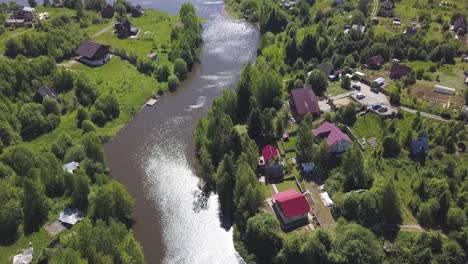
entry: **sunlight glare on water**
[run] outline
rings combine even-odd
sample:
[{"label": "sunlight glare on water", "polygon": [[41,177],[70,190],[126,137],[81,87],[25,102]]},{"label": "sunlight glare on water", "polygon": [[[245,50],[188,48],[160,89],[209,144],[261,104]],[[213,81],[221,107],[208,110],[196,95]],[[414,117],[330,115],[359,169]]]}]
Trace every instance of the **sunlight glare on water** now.
[{"label": "sunlight glare on water", "polygon": [[166,257],[162,263],[219,263],[232,264],[241,262],[233,248],[232,231],[226,231],[219,226],[217,196],[212,194],[206,203],[206,208],[197,211],[197,195],[200,191],[197,187],[198,180],[193,173],[183,151],[184,147],[175,140],[168,140],[154,147],[149,159],[145,161],[146,167],[145,189],[151,200],[157,201],[164,216],[161,222],[166,248]]}]

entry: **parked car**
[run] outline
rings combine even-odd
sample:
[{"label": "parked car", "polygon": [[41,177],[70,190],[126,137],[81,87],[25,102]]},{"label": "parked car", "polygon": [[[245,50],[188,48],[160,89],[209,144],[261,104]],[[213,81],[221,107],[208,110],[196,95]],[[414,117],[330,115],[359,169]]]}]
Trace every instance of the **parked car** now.
[{"label": "parked car", "polygon": [[363,93],[358,93],[356,97],[359,101],[360,100],[366,97],[364,96],[366,95],[361,94]]},{"label": "parked car", "polygon": [[379,113],[384,113],[388,111],[388,108],[386,107],[382,107],[377,110]]},{"label": "parked car", "polygon": [[352,85],[352,88],[360,91],[361,90],[361,86],[359,85]]},{"label": "parked car", "polygon": [[373,110],[377,110],[382,107],[382,105],[378,103],[373,103],[371,106]]},{"label": "parked car", "polygon": [[375,93],[378,94],[379,92],[378,88],[371,88],[370,90]]}]

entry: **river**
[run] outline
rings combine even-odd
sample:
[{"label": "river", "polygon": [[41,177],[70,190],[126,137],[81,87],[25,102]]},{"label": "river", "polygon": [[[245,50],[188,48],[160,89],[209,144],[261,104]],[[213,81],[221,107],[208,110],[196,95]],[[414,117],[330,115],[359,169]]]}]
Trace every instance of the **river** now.
[{"label": "river", "polygon": [[[227,18],[222,1],[190,0],[194,4],[199,15],[205,18],[203,36],[204,43],[202,48],[200,65],[195,67],[187,80],[182,83],[176,92],[165,94],[154,107],[145,107],[125,128],[121,130],[113,140],[105,144],[105,152],[111,177],[124,184],[135,199],[133,232],[136,238],[142,245],[147,263],[237,263],[241,262],[234,248],[232,234],[221,227],[218,215],[217,195],[211,195],[205,206],[201,206],[197,198],[200,192],[197,186],[198,180],[190,167],[194,157],[193,148],[193,132],[196,121],[207,113],[213,99],[219,96],[225,86],[233,90],[240,75],[242,65],[255,59],[260,34],[256,28],[244,22]],[[144,8],[153,8],[173,14],[177,14],[184,0],[153,0],[139,2]]]}]

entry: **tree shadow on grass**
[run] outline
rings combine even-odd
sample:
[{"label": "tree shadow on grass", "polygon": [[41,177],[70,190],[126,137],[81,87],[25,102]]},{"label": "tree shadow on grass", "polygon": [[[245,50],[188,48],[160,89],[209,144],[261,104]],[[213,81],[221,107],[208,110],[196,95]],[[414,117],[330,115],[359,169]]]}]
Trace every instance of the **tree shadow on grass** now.
[{"label": "tree shadow on grass", "polygon": [[0,246],[10,246],[14,244],[19,238],[19,233],[16,229],[14,232],[5,232],[1,234],[0,239]]}]

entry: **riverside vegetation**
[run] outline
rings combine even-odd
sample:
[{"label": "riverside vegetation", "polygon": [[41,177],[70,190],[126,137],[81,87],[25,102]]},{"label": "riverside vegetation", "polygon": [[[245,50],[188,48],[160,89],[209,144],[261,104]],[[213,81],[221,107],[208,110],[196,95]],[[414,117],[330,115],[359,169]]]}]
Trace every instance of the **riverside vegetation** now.
[{"label": "riverside vegetation", "polygon": [[[394,1],[396,15],[422,21],[423,29],[415,36],[408,36],[382,25],[372,26],[366,34],[353,30],[347,35],[343,33],[345,24],[371,24],[371,4],[368,0],[346,1],[341,5],[332,6],[332,1],[298,1],[289,8],[282,8],[282,1],[262,0],[227,0],[230,11],[259,24],[262,34],[256,62],[245,66],[235,92],[224,91],[221,97],[215,100],[206,117],[199,120],[195,129],[196,169],[205,193],[216,192],[219,198],[221,221],[226,228],[233,227],[236,248],[247,263],[466,263],[468,247],[467,214],[468,174],[466,146],[467,139],[466,114],[457,107],[442,110],[434,106],[435,111],[446,111],[454,120],[447,122],[426,119],[418,112],[414,114],[399,112],[386,121],[371,113],[356,117],[359,107],[352,103],[334,112],[324,114],[318,121],[307,115],[298,125],[290,125],[286,102],[290,89],[308,85],[320,96],[326,95],[332,85],[316,66],[321,62],[331,62],[346,72],[353,68],[359,68],[370,57],[380,53],[390,58],[430,65],[433,61],[435,72],[453,69],[452,77],[462,65],[457,55],[467,51],[466,45],[454,38],[454,34],[448,31],[434,35],[423,28],[447,24],[466,13],[462,1],[448,7],[439,7],[436,1]],[[268,209],[265,201],[271,194],[267,187],[257,181],[257,166],[260,149],[266,144],[275,144],[284,132],[293,132],[294,136],[290,140],[295,151],[292,155],[300,162],[312,162],[317,166],[313,178],[299,177],[299,184],[306,187],[315,180],[323,181],[336,204],[337,227],[327,229],[318,227],[313,233],[302,231],[283,232],[274,213]],[[327,154],[326,144],[315,144],[312,131],[323,120],[333,121],[340,126],[348,125],[360,138],[374,136],[382,144],[375,149],[369,148],[363,151],[354,144],[340,159]],[[419,79],[412,75],[402,80],[392,82],[390,88],[394,103],[403,103],[411,94],[407,89]],[[425,134],[431,143],[427,155],[416,157],[410,155],[411,142],[419,133]],[[287,161],[291,154],[282,151],[287,174],[299,176],[300,167]],[[425,109],[422,101],[410,99],[412,108]],[[457,95],[463,95],[468,89],[457,86]],[[344,79],[341,84],[345,90],[349,88],[349,80]],[[363,192],[351,192],[358,189],[367,189]],[[405,227],[417,227],[411,231]]]},{"label": "riverside vegetation", "polygon": [[[34,249],[34,263],[144,263],[142,248],[131,234],[133,200],[123,185],[111,179],[106,165],[102,144],[122,128],[149,98],[177,88],[179,80],[183,80],[198,59],[198,50],[201,43],[201,25],[191,4],[181,6],[179,18],[152,10],[146,10],[142,17],[129,19],[142,30],[143,35],[136,39],[121,40],[111,33],[114,21],[126,17],[132,6],[129,2],[120,0],[114,4],[118,13],[114,19],[102,19],[97,11],[101,10],[106,1],[64,1],[65,7],[60,9],[48,7],[50,1],[44,1],[44,7],[35,7],[40,12],[48,11],[51,19],[38,22],[33,29],[14,28],[12,33],[0,30],[0,49],[5,53],[0,58],[0,221],[0,263],[11,263],[13,255],[28,247],[30,241]],[[93,69],[70,60],[79,44],[84,39],[92,39],[108,45],[132,58],[132,64],[115,56],[108,64]],[[65,207],[77,208],[85,212],[85,219],[53,239],[41,226],[55,219]],[[59,95],[56,99],[50,97],[38,98],[35,92],[44,85],[52,86]],[[62,165],[75,160],[80,163],[79,169],[72,173],[64,172]],[[151,61],[145,56],[152,51],[159,54],[158,60]],[[12,2],[8,5],[2,3],[2,10],[15,10],[16,4]],[[0,23],[8,13],[0,13]]]}]

